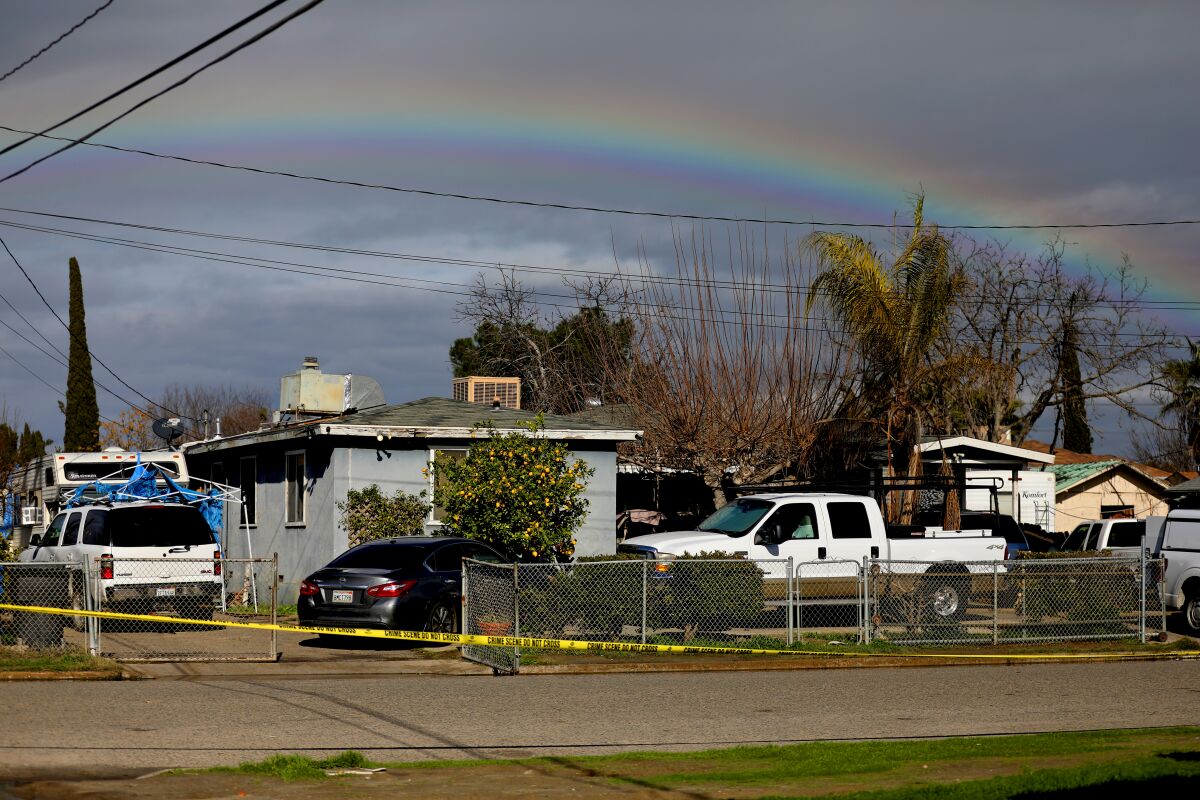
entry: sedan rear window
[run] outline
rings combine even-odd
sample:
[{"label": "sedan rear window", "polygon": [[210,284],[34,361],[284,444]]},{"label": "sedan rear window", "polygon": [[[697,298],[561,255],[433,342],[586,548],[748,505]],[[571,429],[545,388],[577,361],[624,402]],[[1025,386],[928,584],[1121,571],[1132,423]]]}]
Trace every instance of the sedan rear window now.
[{"label": "sedan rear window", "polygon": [[167,547],[215,544],[214,534],[201,514],[194,508],[182,506],[144,506],[132,508],[115,508],[107,511],[106,522],[109,543],[114,547]]},{"label": "sedan rear window", "polygon": [[328,567],[351,569],[385,569],[390,570],[417,569],[427,556],[427,548],[384,543],[360,545],[349,550],[329,563]]}]

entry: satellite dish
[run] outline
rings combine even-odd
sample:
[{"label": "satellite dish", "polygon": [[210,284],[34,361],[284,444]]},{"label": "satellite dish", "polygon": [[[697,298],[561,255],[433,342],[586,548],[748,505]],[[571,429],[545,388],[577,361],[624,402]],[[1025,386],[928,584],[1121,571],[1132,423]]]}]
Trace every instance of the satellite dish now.
[{"label": "satellite dish", "polygon": [[152,429],[154,433],[165,441],[169,447],[174,440],[182,435],[184,431],[179,418],[163,418],[155,420],[152,424]]}]

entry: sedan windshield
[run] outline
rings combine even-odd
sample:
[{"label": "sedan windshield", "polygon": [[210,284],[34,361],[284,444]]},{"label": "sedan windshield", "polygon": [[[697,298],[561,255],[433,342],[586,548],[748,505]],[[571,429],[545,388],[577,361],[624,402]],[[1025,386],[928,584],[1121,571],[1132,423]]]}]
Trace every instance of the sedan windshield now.
[{"label": "sedan windshield", "polygon": [[771,501],[748,498],[743,498],[724,506],[699,524],[698,531],[722,533],[731,536],[738,536],[746,533],[758,523],[774,505]]}]

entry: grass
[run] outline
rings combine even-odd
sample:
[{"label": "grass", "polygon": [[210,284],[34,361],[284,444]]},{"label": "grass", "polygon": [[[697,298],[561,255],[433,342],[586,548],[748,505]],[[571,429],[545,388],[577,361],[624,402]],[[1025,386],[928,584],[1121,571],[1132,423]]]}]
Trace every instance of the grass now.
[{"label": "grass", "polygon": [[120,673],[120,668],[117,663],[108,659],[95,657],[81,650],[71,649],[27,650],[4,646],[0,646],[0,672],[103,672]]},{"label": "grass", "polygon": [[[389,774],[418,796],[423,785],[453,786],[461,779],[519,781],[524,774],[560,779],[589,796],[581,781],[622,791],[650,791],[679,796],[761,798],[837,797],[870,800],[905,800],[933,797],[949,800],[988,800],[1015,796],[1069,798],[1111,795],[1192,796],[1200,785],[1200,727],[1191,727],[944,739],[855,742],[818,742],[779,746],[749,746],[688,753],[641,753],[583,757],[548,757],[535,759],[388,764]],[[362,754],[352,751],[320,761],[296,755],[280,755],[263,761],[209,771],[274,777],[284,781],[325,779],[325,768],[371,766]]]},{"label": "grass", "polygon": [[[269,601],[265,603],[259,603],[257,611],[253,605],[240,604],[227,606],[225,613],[238,616],[259,615],[269,615],[270,609]],[[297,606],[294,604],[282,604],[276,607],[278,617],[297,616]]]},{"label": "grass", "polygon": [[273,756],[259,762],[245,762],[236,767],[224,767],[197,771],[189,770],[185,772],[205,772],[228,773],[273,777],[284,781],[319,780],[326,778],[325,770],[330,769],[361,768],[374,766],[358,751],[347,751],[321,760],[293,754],[284,754]]}]

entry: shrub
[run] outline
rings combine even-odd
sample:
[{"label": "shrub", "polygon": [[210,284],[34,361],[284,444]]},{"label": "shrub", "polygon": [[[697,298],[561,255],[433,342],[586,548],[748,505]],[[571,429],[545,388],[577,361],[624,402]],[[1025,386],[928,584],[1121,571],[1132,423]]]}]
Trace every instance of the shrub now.
[{"label": "shrub", "polygon": [[341,514],[340,525],[347,533],[349,546],[354,546],[373,540],[403,535],[417,534],[423,532],[424,522],[431,508],[425,500],[425,492],[416,495],[400,490],[390,497],[383,494],[378,485],[372,484],[362,489],[347,491],[346,502],[337,502],[337,508]]},{"label": "shrub", "polygon": [[540,417],[526,426],[529,432],[515,432],[499,435],[492,430],[486,438],[473,442],[463,459],[439,461],[429,468],[436,470],[434,501],[443,508],[447,532],[488,543],[516,561],[567,561],[574,554],[574,533],[586,516],[587,500],[582,496],[587,480],[595,471],[580,460],[570,461],[568,446],[537,435],[544,425]]}]

